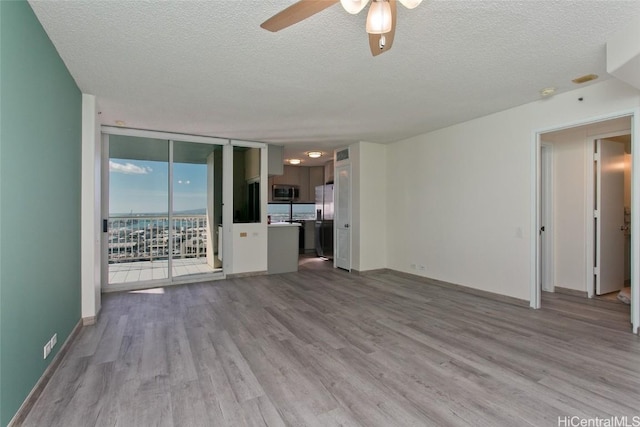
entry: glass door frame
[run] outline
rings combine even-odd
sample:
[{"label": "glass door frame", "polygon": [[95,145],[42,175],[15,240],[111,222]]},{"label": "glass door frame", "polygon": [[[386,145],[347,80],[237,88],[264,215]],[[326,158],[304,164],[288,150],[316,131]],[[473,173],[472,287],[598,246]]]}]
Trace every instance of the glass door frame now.
[{"label": "glass door frame", "polygon": [[[234,196],[227,191],[227,182],[233,179],[232,163],[228,165],[226,159],[232,148],[230,140],[221,138],[134,129],[106,126],[101,126],[101,208],[100,206],[102,228],[100,269],[101,273],[101,292],[112,292],[142,289],[209,280],[225,278],[225,262],[222,263],[222,271],[195,275],[173,277],[172,267],[173,263],[174,233],[172,228],[173,208],[173,147],[175,141],[221,146],[223,151],[222,178],[223,182],[222,191],[222,221],[223,227],[232,222],[231,212],[225,207],[233,205],[228,199]],[[169,252],[167,266],[167,278],[121,284],[109,284],[108,239],[104,238],[109,215],[109,140],[110,135],[160,139],[168,141],[169,154],[168,175],[168,225]],[[230,243],[227,239],[222,239],[223,253],[229,253]]]}]

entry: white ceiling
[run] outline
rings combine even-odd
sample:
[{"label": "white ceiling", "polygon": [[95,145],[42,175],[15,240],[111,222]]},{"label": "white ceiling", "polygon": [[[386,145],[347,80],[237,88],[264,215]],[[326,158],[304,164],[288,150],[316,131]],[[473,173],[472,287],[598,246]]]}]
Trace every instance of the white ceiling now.
[{"label": "white ceiling", "polygon": [[284,144],[286,158],[313,149],[328,150],[357,141],[388,143],[540,99],[539,90],[553,85],[561,92],[576,88],[571,79],[591,72],[600,75],[599,82],[607,78],[604,46],[610,36],[640,14],[640,1],[543,1],[425,1],[413,11],[398,7],[398,23],[393,49],[375,58],[371,56],[364,27],[365,11],[356,16],[347,14],[339,4],[276,34],[259,28],[260,23],[291,4],[295,0],[133,1],[29,1],[81,90],[97,96],[103,124],[114,125],[116,120],[123,120],[128,127],[270,142]]}]

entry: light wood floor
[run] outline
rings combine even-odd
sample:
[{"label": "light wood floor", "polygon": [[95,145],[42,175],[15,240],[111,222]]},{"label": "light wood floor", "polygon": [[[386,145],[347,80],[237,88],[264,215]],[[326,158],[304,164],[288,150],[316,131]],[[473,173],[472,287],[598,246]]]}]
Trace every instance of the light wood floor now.
[{"label": "light wood floor", "polygon": [[559,416],[603,417],[640,414],[640,337],[629,333],[629,313],[610,303],[553,294],[544,296],[544,309],[537,311],[413,280],[391,272],[360,276],[322,267],[329,265],[307,260],[300,273],[237,279],[167,288],[163,293],[105,294],[99,323],[83,329],[76,342],[25,421],[26,426],[283,426],[432,426],[457,425],[484,426],[557,426]]}]

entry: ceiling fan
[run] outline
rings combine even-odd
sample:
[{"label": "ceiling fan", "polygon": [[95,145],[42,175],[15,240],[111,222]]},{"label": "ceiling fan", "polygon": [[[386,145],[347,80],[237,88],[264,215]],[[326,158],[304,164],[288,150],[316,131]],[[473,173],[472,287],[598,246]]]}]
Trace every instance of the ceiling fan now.
[{"label": "ceiling fan", "polygon": [[[389,50],[392,46],[394,38],[396,25],[396,0],[300,0],[292,5],[273,16],[261,24],[262,28],[274,32],[281,30],[310,17],[339,2],[348,13],[357,14],[371,2],[366,23],[366,30],[369,35],[369,44],[372,55],[376,56]],[[408,9],[412,9],[420,4],[423,0],[397,0]]]}]

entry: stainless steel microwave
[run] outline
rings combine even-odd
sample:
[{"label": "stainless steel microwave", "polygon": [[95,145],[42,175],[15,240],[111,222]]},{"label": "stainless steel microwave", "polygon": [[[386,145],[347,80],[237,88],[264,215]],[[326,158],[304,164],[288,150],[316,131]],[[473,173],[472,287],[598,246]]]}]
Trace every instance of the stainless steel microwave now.
[{"label": "stainless steel microwave", "polygon": [[295,185],[277,184],[272,186],[272,201],[297,201],[299,198],[299,186]]}]

